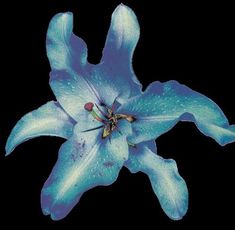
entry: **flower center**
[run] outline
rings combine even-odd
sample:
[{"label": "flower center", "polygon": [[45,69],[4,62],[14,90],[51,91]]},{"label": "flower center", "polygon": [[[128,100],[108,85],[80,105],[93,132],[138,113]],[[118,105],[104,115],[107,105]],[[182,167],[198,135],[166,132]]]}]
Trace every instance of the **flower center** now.
[{"label": "flower center", "polygon": [[[101,126],[97,127],[97,129],[99,128],[103,128],[102,137],[103,139],[109,136],[115,129],[119,132],[120,132],[118,129],[118,120],[122,119],[126,119],[128,122],[132,122],[136,120],[135,119],[134,117],[130,115],[120,114],[115,114],[114,111],[114,105],[110,108],[103,104],[102,104],[101,108],[97,105],[95,103],[95,105],[91,102],[89,102],[84,105],[85,110],[86,110],[91,113],[91,114],[95,119],[104,124]],[[97,112],[94,110],[94,106],[95,107],[97,108]],[[99,112],[101,116],[100,117],[97,113],[98,112]]]}]

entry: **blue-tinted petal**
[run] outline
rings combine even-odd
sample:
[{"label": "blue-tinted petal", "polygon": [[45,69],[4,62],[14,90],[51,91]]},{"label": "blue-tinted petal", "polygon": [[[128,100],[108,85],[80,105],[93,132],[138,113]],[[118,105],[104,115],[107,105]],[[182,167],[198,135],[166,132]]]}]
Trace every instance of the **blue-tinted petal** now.
[{"label": "blue-tinted petal", "polygon": [[[177,167],[175,161],[171,159],[164,159],[153,152],[147,147],[149,144],[141,143],[143,144],[138,144],[136,148],[130,148],[129,161],[125,162],[125,166],[133,173],[141,171],[147,174],[150,180],[153,189],[159,201],[162,208],[168,217],[174,220],[178,220],[182,218],[186,214],[188,207],[188,191],[187,186],[183,178],[179,175]],[[150,144],[154,145],[154,143]]]},{"label": "blue-tinted petal", "polygon": [[51,72],[50,77],[50,85],[57,99],[68,114],[73,117],[77,121],[79,121],[79,115],[84,109],[84,105],[89,102],[93,102],[95,104],[100,104],[100,100],[98,98],[98,93],[89,81],[86,76],[77,73],[70,69],[71,70],[61,70],[57,71],[57,70]]},{"label": "blue-tinted petal", "polygon": [[121,168],[128,157],[128,147],[125,136],[121,135],[117,132],[113,133],[110,140],[108,138],[101,140],[101,134],[102,130],[97,130],[85,132],[80,132],[80,127],[75,127],[75,136],[63,144],[59,152],[59,158],[50,176],[44,185],[41,195],[41,202],[43,213],[46,215],[51,215],[51,219],[58,220],[64,218],[79,201],[84,192],[98,185],[109,185],[115,181]]},{"label": "blue-tinted petal", "polygon": [[137,143],[156,138],[170,129],[179,121],[193,121],[202,133],[215,139],[219,144],[223,145],[235,141],[235,126],[228,123],[227,119],[219,107],[211,100],[205,96],[192,90],[186,86],[182,85],[175,81],[170,81],[165,83],[155,82],[150,85],[144,93],[144,94],[133,98],[119,109],[120,113],[135,115],[136,121],[132,123],[133,131],[133,135],[130,141]]},{"label": "blue-tinted petal", "polygon": [[155,141],[153,140],[148,141],[144,142],[144,145],[153,152],[157,153],[157,146]]},{"label": "blue-tinted petal", "polygon": [[47,103],[39,108],[27,114],[20,119],[15,126],[12,131],[7,141],[6,146],[6,155],[9,155],[13,151],[15,147],[23,142],[35,137],[47,135],[50,136],[57,136],[68,139],[72,135],[73,129],[75,122],[71,117],[67,115],[57,102],[52,101]]},{"label": "blue-tinted petal", "polygon": [[47,51],[47,55],[49,59],[52,70],[63,70],[72,68],[78,70],[82,70],[87,61],[87,50],[85,42],[81,38],[77,37],[72,33],[73,25],[73,14],[69,12],[67,13],[60,13],[54,16],[51,21],[47,33],[46,45]]},{"label": "blue-tinted petal", "polygon": [[[137,18],[134,12],[128,7],[122,4],[120,4],[114,11],[112,15],[110,28],[109,29],[106,42],[104,47],[102,61],[105,62],[112,63],[112,60],[123,57],[124,61],[131,65],[131,59],[133,55],[134,50],[139,39],[140,34],[140,30]],[[122,60],[118,60],[119,62]]]},{"label": "blue-tinted petal", "polygon": [[[135,14],[130,8],[122,4],[120,4],[115,10],[112,15],[111,23],[110,28],[108,32],[107,38],[103,52],[103,56],[101,61],[102,67],[106,73],[108,77],[112,77],[116,87],[119,87],[123,97],[129,94],[133,95],[139,93],[140,93],[141,85],[136,77],[132,68],[132,57],[137,43],[139,39],[140,31],[139,25]],[[128,90],[125,89],[125,86],[128,86]]]}]

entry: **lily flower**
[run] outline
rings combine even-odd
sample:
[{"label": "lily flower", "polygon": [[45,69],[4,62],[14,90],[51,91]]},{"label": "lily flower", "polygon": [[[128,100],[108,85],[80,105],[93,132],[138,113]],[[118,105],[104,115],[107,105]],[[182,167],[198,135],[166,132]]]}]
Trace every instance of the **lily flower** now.
[{"label": "lily flower", "polygon": [[46,39],[47,54],[52,70],[50,74],[50,85],[58,101],[51,101],[22,117],[13,129],[6,144],[6,155],[10,154],[17,145],[32,138],[44,135],[57,136],[67,139],[60,148],[57,162],[43,187],[41,194],[41,204],[44,215],[50,215],[53,220],[63,219],[79,201],[84,192],[98,185],[111,185],[117,178],[120,170],[124,165],[132,172],[142,171],[148,175],[150,182],[163,210],[171,219],[178,220],[184,216],[188,207],[188,190],[185,182],[179,174],[175,161],[171,159],[164,159],[157,155],[155,139],[169,130],[179,121],[193,121],[202,133],[215,139],[222,146],[235,140],[235,126],[230,126],[224,114],[216,104],[206,97],[173,80],[165,83],[153,82],[143,93],[141,86],[132,68],[132,56],[139,38],[140,31],[137,19],[133,11],[122,3],[113,12],[111,22],[101,60],[96,66],[87,62],[87,49],[84,41],[73,34],[73,13],[61,13],[54,16],[50,23]]}]

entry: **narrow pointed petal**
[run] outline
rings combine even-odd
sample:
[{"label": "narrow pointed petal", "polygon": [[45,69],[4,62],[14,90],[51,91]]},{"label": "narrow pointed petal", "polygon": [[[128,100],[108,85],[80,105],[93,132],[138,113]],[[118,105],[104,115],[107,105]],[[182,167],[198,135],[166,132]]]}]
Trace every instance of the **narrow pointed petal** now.
[{"label": "narrow pointed petal", "polygon": [[46,45],[47,51],[47,55],[49,59],[52,70],[64,70],[72,68],[78,70],[82,70],[83,66],[87,63],[87,50],[85,42],[80,38],[76,36],[72,33],[73,25],[73,14],[69,12],[67,13],[60,13],[54,16],[51,21],[47,33]]},{"label": "narrow pointed petal", "polygon": [[148,148],[146,144],[140,144],[135,148],[131,148],[129,158],[127,162],[125,162],[125,166],[133,173],[141,171],[147,174],[150,180],[153,189],[159,201],[162,208],[168,217],[174,220],[178,220],[183,218],[186,213],[188,209],[188,191],[187,186],[183,178],[179,175],[177,167],[175,161],[171,159],[164,159],[154,153]]},{"label": "narrow pointed petal", "polygon": [[130,140],[134,143],[138,143],[144,141],[157,138],[158,137],[170,129],[179,121],[190,121],[194,122],[200,131],[204,134],[216,140],[219,144],[224,145],[235,141],[235,125],[229,125],[228,120],[216,103],[205,96],[192,90],[186,86],[182,85],[175,81],[170,81],[165,83],[156,82],[152,83],[142,95],[135,97],[130,100],[120,108],[120,113],[127,113],[135,116],[136,120],[133,125],[134,134]]},{"label": "narrow pointed petal", "polygon": [[124,61],[128,61],[130,66],[133,53],[139,39],[140,34],[140,30],[137,18],[134,12],[128,7],[122,4],[120,4],[114,11],[112,15],[110,28],[108,32],[107,38],[103,52],[102,61],[111,63],[113,59],[124,57]]},{"label": "narrow pointed petal", "polygon": [[59,105],[57,102],[52,101],[47,103],[39,108],[27,114],[20,119],[15,126],[12,131],[7,141],[6,146],[6,155],[9,155],[13,151],[15,147],[23,142],[35,137],[44,136],[46,135],[51,136],[57,136],[68,139],[72,134],[74,124],[75,124],[71,117],[69,117]]},{"label": "narrow pointed petal", "polygon": [[[128,157],[128,147],[125,136],[121,135],[117,132],[113,133],[111,140],[105,139],[101,140],[101,130],[95,130],[88,132],[77,132],[74,137],[63,144],[59,152],[59,158],[50,176],[44,185],[41,195],[41,204],[44,215],[51,215],[52,220],[58,220],[64,218],[79,201],[83,193],[92,188],[99,185],[109,185],[115,181],[121,168]],[[79,130],[81,128],[76,126],[75,130]]]},{"label": "narrow pointed petal", "polygon": [[[132,59],[135,48],[139,39],[140,34],[140,30],[137,18],[134,12],[128,7],[122,4],[120,4],[115,10],[112,15],[111,24],[108,33],[107,38],[103,52],[103,56],[101,62],[104,69],[108,72],[117,72],[115,77],[119,84],[119,88],[123,83],[131,88],[131,92],[132,96],[140,92],[141,86],[137,78],[134,73],[132,66]],[[121,93],[127,93],[128,91],[124,91]]]}]

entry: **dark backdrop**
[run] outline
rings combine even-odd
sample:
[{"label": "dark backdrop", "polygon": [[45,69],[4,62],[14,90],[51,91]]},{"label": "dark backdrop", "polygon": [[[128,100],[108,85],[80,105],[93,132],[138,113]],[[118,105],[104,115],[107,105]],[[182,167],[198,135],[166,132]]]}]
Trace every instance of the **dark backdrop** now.
[{"label": "dark backdrop", "polygon": [[[1,59],[0,98],[1,102],[0,117],[0,141],[1,145],[0,154],[0,211],[1,215],[0,228],[4,229],[15,224],[19,227],[33,226],[40,227],[54,227],[58,229],[92,229],[110,229],[114,227],[136,229],[142,225],[146,229],[162,229],[171,228],[190,229],[196,226],[234,226],[234,211],[235,199],[233,195],[235,191],[232,186],[234,181],[234,156],[235,144],[231,144],[225,147],[221,147],[211,139],[204,136],[191,124],[179,123],[173,130],[157,139],[159,154],[166,158],[173,158],[177,161],[180,174],[185,178],[189,189],[189,211],[183,220],[176,222],[167,218],[161,209],[148,181],[148,177],[141,173],[131,174],[125,168],[121,172],[119,178],[114,184],[108,187],[98,187],[85,193],[80,202],[64,220],[57,222],[52,221],[41,213],[40,206],[40,191],[56,160],[58,149],[64,140],[57,138],[41,137],[22,144],[8,157],[4,158],[4,145],[8,135],[18,119],[28,112],[55,98],[48,84],[50,67],[45,52],[45,40],[47,27],[52,16],[59,12],[73,11],[75,22],[74,32],[87,42],[89,50],[89,62],[98,63],[109,26],[111,13],[121,1],[90,1],[85,0],[67,1],[47,1],[19,1],[11,1],[1,6]],[[233,124],[235,122],[234,93],[234,70],[232,60],[234,39],[231,6],[227,5],[183,4],[167,2],[163,4],[153,1],[123,1],[122,2],[132,8],[137,15],[141,28],[141,37],[134,55],[134,68],[138,77],[145,87],[151,82],[156,80],[165,81],[174,79],[206,95],[218,103]]]}]

